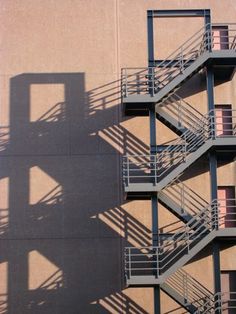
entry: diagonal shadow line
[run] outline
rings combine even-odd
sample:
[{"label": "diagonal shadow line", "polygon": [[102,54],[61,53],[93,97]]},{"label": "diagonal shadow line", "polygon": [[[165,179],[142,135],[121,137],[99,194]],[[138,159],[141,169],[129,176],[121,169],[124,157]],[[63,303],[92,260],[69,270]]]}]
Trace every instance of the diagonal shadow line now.
[{"label": "diagonal shadow line", "polygon": [[55,272],[50,276],[43,282],[40,285],[37,289],[46,289],[50,288],[51,291],[52,287],[54,290],[56,286],[57,290],[59,287],[63,286],[63,278],[61,272],[61,270],[58,270]]},{"label": "diagonal shadow line", "polygon": [[105,134],[112,142],[118,145],[122,145],[125,154],[148,154],[149,152],[148,146],[141,141],[131,133],[123,127],[121,126],[113,126],[106,129],[101,130],[101,132]]},{"label": "diagonal shadow line", "polygon": [[[151,233],[149,229],[148,229],[136,219],[123,210],[121,206],[120,209],[116,208],[116,211],[119,216],[122,213],[123,220],[117,218],[117,215],[114,215],[113,211],[105,212],[103,212],[103,215],[108,219],[109,223],[113,224],[124,232],[124,235],[125,239],[129,239],[129,237],[142,246],[150,245],[151,239]],[[138,230],[135,229],[137,228]]]},{"label": "diagonal shadow line", "polygon": [[146,311],[140,306],[131,299],[128,296],[121,292],[122,293],[116,293],[106,297],[103,299],[103,303],[104,303],[113,308],[116,314],[123,314],[124,312],[128,314],[148,314],[148,312]]},{"label": "diagonal shadow line", "polygon": [[[135,240],[140,242],[141,246],[145,241],[145,245],[151,238],[148,234],[149,230],[133,217],[129,213],[126,217],[125,222],[123,228],[127,229],[126,234],[126,238],[130,237]],[[129,150],[141,153],[148,151],[148,146],[138,139],[132,134],[121,127],[122,128],[118,131],[124,134],[124,141],[127,140],[127,146],[130,146]],[[56,104],[53,109],[49,109],[48,112],[41,116],[37,122],[42,122],[38,127],[42,127],[43,123],[47,123],[51,122],[50,119],[54,120],[58,115],[58,109]],[[148,313],[140,307],[133,301],[129,298],[121,293],[117,294],[124,298],[127,307],[138,309],[142,313]],[[48,202],[47,197],[51,201],[58,200],[57,192],[54,197],[52,193],[56,192],[55,187],[54,191],[49,192],[45,197],[41,198],[40,203],[44,203],[48,208],[53,205],[48,205],[47,202]],[[115,99],[109,100],[103,97],[92,101],[90,104],[96,104],[96,102],[102,100],[103,104],[107,105],[115,101],[113,100]],[[110,133],[111,139],[115,139],[118,126],[114,126]],[[116,299],[119,297],[112,297],[108,300],[110,300],[111,304],[114,303],[114,298]],[[99,110],[101,109],[106,109],[100,105],[94,107]],[[64,118],[63,114],[59,115],[59,123]],[[15,118],[11,112],[11,119],[13,123]],[[112,216],[114,223],[117,223],[117,218]],[[115,91],[114,93],[109,93],[109,97],[116,95]],[[17,129],[14,129],[13,136],[16,134]],[[27,79],[26,86],[30,82],[30,79]],[[13,191],[11,191],[11,197],[14,198]],[[109,86],[115,82],[111,83],[103,86]],[[39,290],[45,289],[41,286]],[[95,93],[92,97],[97,97]],[[46,282],[50,281],[50,276]],[[95,109],[93,108],[88,108],[92,110]],[[29,124],[29,121],[24,122]],[[102,91],[101,93],[97,95],[102,95]],[[117,96],[116,100],[120,98]],[[53,257],[51,256],[52,260],[54,261]],[[114,89],[117,89],[117,85]],[[95,89],[91,91],[99,90]],[[65,120],[67,117],[65,114]],[[58,264],[60,264],[57,260]],[[42,79],[43,82],[43,76]]]},{"label": "diagonal shadow line", "polygon": [[56,104],[52,107],[46,112],[38,118],[36,122],[61,122],[65,121],[66,117],[66,114],[65,109],[66,105],[65,102],[61,102]]}]

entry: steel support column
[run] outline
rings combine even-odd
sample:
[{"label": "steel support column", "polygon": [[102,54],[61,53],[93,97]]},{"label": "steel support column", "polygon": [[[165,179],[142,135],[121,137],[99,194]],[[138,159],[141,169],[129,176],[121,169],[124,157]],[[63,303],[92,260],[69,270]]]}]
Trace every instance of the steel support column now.
[{"label": "steel support column", "polygon": [[[151,199],[152,207],[152,234],[153,232],[152,244],[153,246],[157,246],[159,242],[158,239],[159,236],[158,231],[158,205],[157,194],[153,195]],[[160,299],[160,287],[159,285],[154,287],[154,314],[161,314]]]},{"label": "steel support column", "polygon": [[[210,21],[210,10],[206,10],[149,10],[147,13],[148,42],[148,67],[155,67],[154,37],[153,24],[153,19],[157,17],[204,17],[205,27],[207,28]],[[152,212],[152,231],[153,235],[152,242],[153,246],[157,246],[159,241],[158,226],[158,198],[156,193],[151,196]],[[156,148],[156,120],[155,103],[149,111],[150,125],[150,153],[155,155],[157,153]],[[213,72],[209,72],[208,79],[207,77],[208,85],[208,104],[213,110],[214,106],[213,91],[214,85],[214,81]],[[154,314],[161,314],[160,303],[160,286],[156,286],[154,289]],[[212,161],[211,169],[212,187],[212,191],[217,194],[217,187],[213,186],[213,182],[216,182],[216,175],[214,181],[214,177],[213,173],[215,169],[215,175],[216,173],[216,166],[214,169],[214,164]],[[153,86],[149,81],[150,93],[152,96],[154,92]],[[149,71],[149,78],[153,78],[152,68]]]},{"label": "steel support column", "polygon": [[[213,261],[213,267],[214,289],[214,293],[216,293],[221,292],[221,288],[220,267],[220,249],[219,244],[216,240],[215,242],[214,240],[212,249]],[[212,201],[216,199],[217,199],[217,158],[216,153],[217,152],[213,151],[208,154],[209,159],[210,173],[211,198]],[[213,70],[211,67],[207,67],[207,89],[208,105],[208,109],[209,111],[214,109],[214,75]],[[215,136],[214,131],[215,133],[214,124],[214,117],[212,118],[211,127],[210,125],[212,133],[213,131],[213,136]],[[220,310],[216,310],[216,314],[220,314]]]},{"label": "steel support column", "polygon": [[154,41],[153,24],[153,11],[148,11],[147,14],[147,23],[148,47],[148,67],[155,66],[155,64],[154,59],[155,61],[154,52]]},{"label": "steel support column", "polygon": [[[153,246],[157,246],[159,241],[158,236],[159,238],[158,229],[158,203],[157,194],[153,194],[151,197],[152,215],[152,244]],[[152,154],[156,154],[156,115],[155,110],[154,108],[149,111],[150,131],[150,153]],[[161,314],[160,305],[160,287],[155,285],[154,290],[154,314]]]},{"label": "steel support column", "polygon": [[[148,66],[151,67],[155,66],[154,57],[154,51],[153,16],[153,11],[147,11],[147,19],[148,41]],[[158,205],[157,194],[151,195],[152,217],[152,245],[157,247],[158,243]],[[150,154],[156,154],[156,116],[155,107],[153,104],[153,109],[149,110],[150,132]],[[154,314],[161,314],[160,305],[160,287],[155,285],[154,290]]]},{"label": "steel support column", "polygon": [[[220,248],[219,243],[216,239],[214,242],[213,240],[213,257],[214,275],[214,285],[215,293],[220,292],[221,292],[221,286],[220,269]],[[216,314],[221,314],[221,312],[220,310],[216,310]],[[214,300],[217,301],[218,301],[218,299]]]}]

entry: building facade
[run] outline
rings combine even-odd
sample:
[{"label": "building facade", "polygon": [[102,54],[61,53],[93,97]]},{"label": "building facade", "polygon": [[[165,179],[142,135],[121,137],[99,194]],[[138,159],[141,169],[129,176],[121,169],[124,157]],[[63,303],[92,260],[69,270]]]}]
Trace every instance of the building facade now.
[{"label": "building facade", "polygon": [[76,0],[60,1],[1,0],[0,12],[2,20],[1,33],[2,43],[1,100],[0,119],[1,123],[0,232],[0,314],[55,313],[77,314],[94,313],[162,313],[235,313],[236,251],[235,239],[236,233],[235,201],[236,171],[235,153],[236,137],[236,82],[234,71],[236,60],[236,4],[234,0],[217,1],[209,0],[159,0]]}]

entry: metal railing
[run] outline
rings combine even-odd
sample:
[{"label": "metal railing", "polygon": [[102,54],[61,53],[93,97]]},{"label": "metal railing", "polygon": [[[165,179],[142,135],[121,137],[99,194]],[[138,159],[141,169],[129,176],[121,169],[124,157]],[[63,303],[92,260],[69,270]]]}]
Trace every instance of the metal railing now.
[{"label": "metal railing", "polygon": [[202,308],[205,304],[208,301],[213,299],[213,293],[211,292],[207,289],[199,282],[189,274],[185,271],[183,269],[179,269],[166,280],[165,283],[166,284],[172,289],[176,292],[183,297],[184,302],[185,306],[192,305],[196,308]]},{"label": "metal railing", "polygon": [[188,214],[192,216],[193,216],[200,212],[203,208],[207,207],[208,203],[207,201],[202,198],[202,197],[189,187],[178,179],[177,179],[168,184],[164,189],[159,192],[161,194],[168,198],[170,200],[177,204],[181,209],[183,214]]},{"label": "metal railing", "polygon": [[196,314],[203,314],[224,313],[236,313],[236,292],[230,291],[228,292],[220,292],[213,295],[212,298],[207,299],[205,303],[198,308],[199,309],[193,313]]},{"label": "metal railing", "polygon": [[125,248],[125,269],[127,278],[131,278],[132,276],[147,275],[154,275],[157,277],[163,273],[182,256],[189,253],[194,244],[202,239],[202,235],[210,232],[212,228],[212,207],[216,206],[215,203],[214,205],[210,205],[202,210],[199,214],[195,216],[177,232],[157,246],[145,247],[131,247]]},{"label": "metal railing", "polygon": [[236,226],[236,203],[234,198],[229,198],[225,199],[218,199],[218,222],[217,220],[218,225],[216,226],[218,229],[227,228],[235,228]]},{"label": "metal railing", "polygon": [[236,136],[236,110],[228,109],[219,109],[215,109],[210,111],[208,115],[213,117],[214,123],[212,123],[212,127],[214,128],[214,133],[216,137],[225,137]]},{"label": "metal railing", "polygon": [[[187,130],[176,140],[175,140],[162,151],[155,155],[127,155],[123,156],[123,177],[124,185],[128,186],[133,183],[152,183],[155,185],[159,182],[168,174],[181,164],[186,163],[190,155],[198,150],[207,140],[225,137],[236,137],[236,110],[226,109],[217,109],[211,111],[200,120],[198,119],[196,123],[192,123],[191,127]],[[220,116],[218,113],[220,110]]]},{"label": "metal railing", "polygon": [[157,93],[171,81],[180,74],[181,74],[201,55],[206,52],[210,52],[213,50],[236,50],[236,23],[228,23],[223,25],[228,28],[223,32],[216,33],[214,30],[214,24],[208,24],[198,31],[178,48],[156,67],[138,68],[126,68],[122,69],[121,77],[122,83],[122,96],[127,97],[133,94],[149,94],[153,96]]},{"label": "metal railing", "polygon": [[158,107],[162,109],[163,110],[177,121],[179,129],[180,128],[192,128],[194,127],[197,131],[202,128],[203,123],[204,125],[204,119],[206,124],[208,122],[206,117],[195,108],[192,106],[178,95],[174,93],[161,103]]},{"label": "metal railing", "polygon": [[[187,223],[171,236],[163,240],[158,246],[140,247],[125,247],[125,274],[127,279],[129,279],[133,276],[154,276],[157,278],[164,273],[182,257],[189,254],[194,247],[207,235],[214,230],[218,230],[222,228],[236,228],[236,203],[235,199],[224,199],[225,203],[222,204],[222,200],[215,200],[205,208],[197,214]],[[231,204],[230,207],[226,204]]]}]

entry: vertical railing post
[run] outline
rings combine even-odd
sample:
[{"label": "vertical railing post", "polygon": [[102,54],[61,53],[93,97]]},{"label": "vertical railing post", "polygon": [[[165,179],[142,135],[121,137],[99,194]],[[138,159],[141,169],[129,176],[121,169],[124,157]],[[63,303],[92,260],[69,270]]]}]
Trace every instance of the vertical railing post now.
[{"label": "vertical railing post", "polygon": [[150,68],[152,69],[152,96],[154,96],[155,90],[155,68],[154,67]]},{"label": "vertical railing post", "polygon": [[186,162],[187,154],[187,144],[186,135],[186,131],[184,134],[184,140],[183,138],[184,142],[184,146],[183,144],[184,148],[184,162]]},{"label": "vertical railing post", "polygon": [[130,183],[130,179],[129,174],[130,176],[129,171],[130,167],[129,164],[129,158],[130,157],[126,156],[126,160],[127,170],[127,184],[129,187]]},{"label": "vertical railing post", "polygon": [[137,92],[136,90],[137,94],[140,94],[141,92],[142,86],[140,89],[141,84],[140,75],[139,71],[136,75],[136,76]]},{"label": "vertical railing post", "polygon": [[160,267],[159,260],[159,246],[157,246],[156,249],[156,277],[158,278],[160,274],[160,272],[159,265]]},{"label": "vertical railing post", "polygon": [[181,100],[182,99],[178,100],[178,123],[179,127],[183,127],[182,122],[182,105]]},{"label": "vertical railing post", "polygon": [[184,274],[183,277],[183,295],[185,304],[189,303],[188,302],[188,291],[187,280],[188,282],[187,274]]},{"label": "vertical railing post", "polygon": [[183,46],[181,46],[180,57],[180,72],[183,73],[184,69],[183,54]]},{"label": "vertical railing post", "polygon": [[214,305],[215,309],[215,313],[220,314],[222,313],[222,304],[223,306],[222,302],[222,298],[220,293],[217,293],[215,296],[215,307]]},{"label": "vertical railing post", "polygon": [[216,134],[217,136],[216,131],[216,121],[215,110],[212,110],[211,113],[211,123],[212,139],[215,140],[216,138]]},{"label": "vertical railing post", "polygon": [[188,276],[186,273],[186,299],[187,305],[189,303],[189,299],[188,294],[189,294],[188,287]]},{"label": "vertical railing post", "polygon": [[154,163],[155,167],[154,165],[155,169],[154,167],[154,173],[155,181],[154,181],[156,186],[157,182],[157,155],[154,155]]},{"label": "vertical railing post", "polygon": [[185,304],[186,302],[186,297],[185,284],[185,276],[186,276],[184,273],[182,282],[183,286],[183,297]]},{"label": "vertical railing post", "polygon": [[189,236],[189,232],[188,227],[186,227],[185,232],[186,238],[187,250],[187,254],[189,254],[190,246],[189,240],[190,242]]},{"label": "vertical railing post", "polygon": [[212,51],[212,46],[213,48],[212,41],[212,30],[211,23],[209,23],[206,25],[206,29],[205,32],[207,40],[206,39],[207,45],[206,43],[207,47],[207,51],[210,52]]},{"label": "vertical railing post", "polygon": [[219,205],[218,201],[215,205],[215,212],[216,226],[216,230],[220,229],[219,228]]},{"label": "vertical railing post", "polygon": [[132,274],[131,269],[131,249],[129,246],[128,251],[128,258],[129,272],[129,279],[130,279]]},{"label": "vertical railing post", "polygon": [[214,230],[218,230],[219,228],[219,212],[218,203],[214,202],[213,201],[212,208],[212,229]]}]

